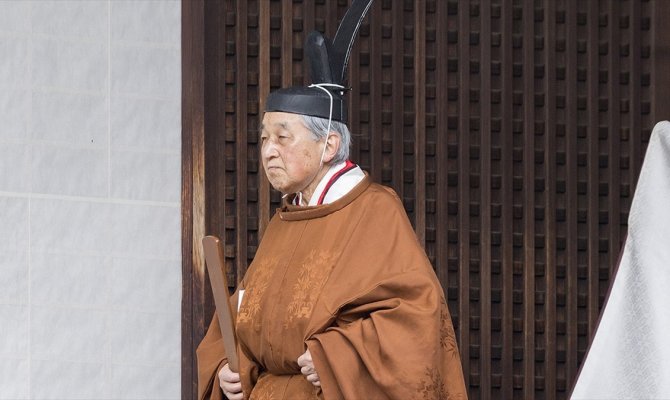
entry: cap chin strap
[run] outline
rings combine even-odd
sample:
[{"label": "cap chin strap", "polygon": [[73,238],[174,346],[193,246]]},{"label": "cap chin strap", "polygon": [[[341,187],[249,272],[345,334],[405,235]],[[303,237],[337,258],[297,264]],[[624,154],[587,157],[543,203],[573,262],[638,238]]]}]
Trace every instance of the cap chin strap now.
[{"label": "cap chin strap", "polygon": [[[327,146],[327,141],[330,135],[330,131],[332,119],[333,109],[333,102],[334,102],[332,94],[326,87],[332,87],[342,89],[346,89],[342,85],[331,83],[320,83],[308,85],[311,89],[313,87],[319,89],[323,91],[328,95],[330,99],[330,103],[328,123],[324,145],[320,160],[319,166],[315,174],[308,184],[307,186],[313,183],[320,171],[323,164],[324,159]],[[282,196],[286,198],[286,195]]]},{"label": "cap chin strap", "polygon": [[[327,141],[330,135],[330,131],[332,119],[333,109],[333,104],[334,102],[332,94],[326,87],[332,87],[341,89],[345,89],[345,87],[341,85],[332,83],[321,83],[317,84],[313,84],[309,85],[310,88],[314,87],[319,89],[325,92],[329,96],[330,100],[329,116],[325,140],[323,149],[320,160],[319,167],[316,172],[314,176],[310,181],[307,186],[309,186],[316,178],[323,164],[324,159],[327,146]],[[288,196],[288,194],[285,194],[281,197],[284,198]]]},{"label": "cap chin strap", "polygon": [[344,86],[338,84],[330,83],[321,83],[317,84],[313,84],[309,85],[310,88],[314,87],[319,89],[325,92],[329,96],[330,100],[329,117],[324,146],[320,160],[319,169],[323,165],[323,161],[325,154],[327,146],[327,141],[329,137],[330,133],[331,124],[333,111],[333,102],[334,102],[332,94],[326,87],[332,87],[342,89],[344,89]]}]

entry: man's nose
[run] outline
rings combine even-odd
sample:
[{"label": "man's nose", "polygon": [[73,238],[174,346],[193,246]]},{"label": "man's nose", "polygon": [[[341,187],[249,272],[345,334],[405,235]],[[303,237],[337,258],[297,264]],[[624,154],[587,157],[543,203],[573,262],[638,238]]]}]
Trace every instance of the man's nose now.
[{"label": "man's nose", "polygon": [[273,140],[267,139],[263,144],[261,150],[262,157],[267,159],[275,157],[279,156],[278,155],[276,144]]}]

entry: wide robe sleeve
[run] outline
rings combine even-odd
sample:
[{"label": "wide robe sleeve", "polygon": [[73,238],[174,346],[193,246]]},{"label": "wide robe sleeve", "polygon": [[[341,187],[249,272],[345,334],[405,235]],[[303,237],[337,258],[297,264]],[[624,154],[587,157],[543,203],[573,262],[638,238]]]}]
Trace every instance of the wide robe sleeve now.
[{"label": "wide robe sleeve", "polygon": [[350,238],[339,265],[329,280],[330,287],[321,296],[326,305],[323,311],[331,316],[333,322],[325,329],[315,331],[305,339],[312,356],[325,399],[467,399],[461,363],[451,319],[441,286],[409,222],[399,199],[390,189],[373,187],[369,190],[370,196],[360,209],[360,216],[352,215],[349,222],[358,220],[357,228],[347,234]]},{"label": "wide robe sleeve", "polygon": [[[218,318],[215,313],[205,336],[199,345],[196,351],[198,375],[198,399],[220,400],[224,399],[218,376],[218,372],[227,362],[222,338]],[[236,290],[234,294],[230,297],[234,316],[236,315],[239,290]]]},{"label": "wide robe sleeve", "polygon": [[435,284],[435,280],[421,271],[409,271],[386,279],[370,290],[353,299],[340,310],[334,326],[321,333],[314,334],[307,342],[320,378],[325,399],[408,399],[412,398],[439,399],[463,399],[467,398],[459,355],[449,313],[440,289]]}]

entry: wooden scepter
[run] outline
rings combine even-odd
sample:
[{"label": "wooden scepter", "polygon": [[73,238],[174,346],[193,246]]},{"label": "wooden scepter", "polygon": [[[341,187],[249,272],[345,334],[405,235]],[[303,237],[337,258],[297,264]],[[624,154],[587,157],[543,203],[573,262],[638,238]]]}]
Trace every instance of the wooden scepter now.
[{"label": "wooden scepter", "polygon": [[237,343],[235,333],[235,323],[229,299],[227,279],[225,273],[225,267],[222,247],[219,239],[214,236],[206,236],[202,240],[205,256],[207,269],[209,274],[212,290],[224,346],[230,370],[233,372],[239,372],[239,364],[237,352]]}]

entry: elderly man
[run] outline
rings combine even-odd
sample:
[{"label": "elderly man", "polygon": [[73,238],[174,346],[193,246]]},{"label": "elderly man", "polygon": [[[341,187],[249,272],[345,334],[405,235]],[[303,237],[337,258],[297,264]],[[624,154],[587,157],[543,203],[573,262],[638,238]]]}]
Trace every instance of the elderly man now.
[{"label": "elderly man", "polygon": [[[335,65],[312,64],[312,78],[321,83],[305,88],[282,89],[272,93],[268,99],[261,129],[261,153],[264,170],[272,186],[284,194],[283,205],[269,223],[254,259],[231,300],[236,310],[236,332],[239,342],[240,372],[232,372],[227,363],[216,316],[198,350],[199,398],[260,399],[458,399],[467,397],[454,333],[443,291],[396,194],[391,189],[372,183],[368,175],[349,160],[350,133],[345,123],[347,110],[342,84],[346,61],[356,29],[347,29],[346,23],[360,22],[371,0],[356,0],[345,18],[332,44],[315,32],[307,40],[307,54],[322,60],[336,59]],[[342,28],[350,37],[344,57],[338,37]]]}]

